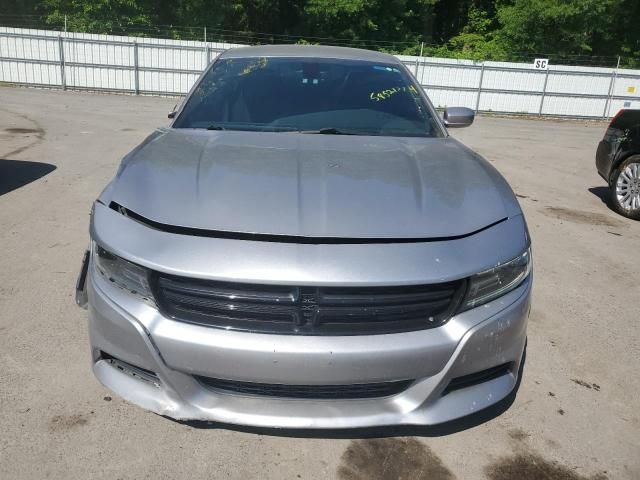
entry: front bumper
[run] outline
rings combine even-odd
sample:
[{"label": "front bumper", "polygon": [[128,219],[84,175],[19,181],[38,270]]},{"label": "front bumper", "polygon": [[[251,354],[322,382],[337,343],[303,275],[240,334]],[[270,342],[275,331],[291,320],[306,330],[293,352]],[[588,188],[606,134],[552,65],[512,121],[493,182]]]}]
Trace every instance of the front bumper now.
[{"label": "front bumper", "polygon": [[[526,340],[526,327],[530,304],[532,275],[514,291],[490,303],[455,316],[446,325],[434,329],[386,335],[327,337],[272,335],[228,331],[177,322],[162,316],[157,310],[126,293],[96,274],[90,265],[87,281],[89,304],[89,324],[94,374],[105,386],[124,398],[151,411],[177,419],[201,420],[253,426],[287,428],[351,428],[392,425],[434,425],[465,416],[488,407],[506,397],[514,388]],[[332,385],[381,382],[412,379],[413,383],[401,393],[381,398],[334,400],[299,399],[244,395],[211,389],[198,382],[195,375],[247,382],[295,385]],[[511,364],[507,374],[442,395],[450,380],[507,363]],[[138,375],[113,362],[113,358],[137,368]]]}]

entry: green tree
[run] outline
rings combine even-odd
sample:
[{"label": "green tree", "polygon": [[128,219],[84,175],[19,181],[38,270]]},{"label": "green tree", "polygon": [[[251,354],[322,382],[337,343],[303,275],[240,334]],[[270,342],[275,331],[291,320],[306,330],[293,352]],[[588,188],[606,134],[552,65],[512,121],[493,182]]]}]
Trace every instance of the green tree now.
[{"label": "green tree", "polygon": [[594,53],[598,55],[614,55],[618,54],[626,57],[626,66],[640,68],[640,28],[638,28],[638,19],[640,19],[640,1],[636,0],[621,0],[613,7],[610,19],[610,27],[596,37],[593,47]]},{"label": "green tree", "polygon": [[497,19],[500,25],[496,33],[496,37],[506,51],[517,57],[524,57],[542,53],[552,53],[559,56],[578,55],[590,55],[594,50],[594,46],[599,39],[608,37],[614,19],[613,12],[620,5],[620,0],[516,0],[512,2],[499,4],[497,11]]},{"label": "green tree", "polygon": [[221,0],[214,2],[207,0],[160,0],[157,9],[157,14],[163,22],[181,25],[207,26],[213,30],[217,29],[247,32],[254,35],[259,33],[286,34],[291,33],[299,23],[302,1],[298,0]]},{"label": "green tree", "polygon": [[617,55],[626,56],[624,65],[640,64],[640,29],[637,24],[640,13],[640,0],[215,0],[3,0],[0,4],[0,14],[6,24],[23,25],[25,21],[11,15],[44,13],[51,26],[59,27],[67,15],[69,30],[103,33],[122,33],[180,38],[202,38],[204,25],[210,31],[208,38],[241,42],[262,43],[287,41],[287,35],[293,35],[292,41],[307,41],[313,43],[342,43],[402,53],[417,54],[421,42],[427,43],[426,54],[485,60],[528,60],[540,54],[567,61],[578,61],[573,55],[605,56],[611,64]]},{"label": "green tree", "polygon": [[66,14],[68,27],[72,31],[99,33],[124,33],[133,31],[137,28],[144,32],[145,26],[153,25],[155,18],[150,14],[153,0],[43,0],[40,7],[48,14],[47,22],[57,25],[62,25]]},{"label": "green tree", "polygon": [[447,53],[444,49],[452,50],[452,56],[475,60],[504,60],[508,59],[508,55],[503,46],[496,38],[496,23],[495,19],[490,17],[486,11],[472,5],[467,12],[467,21],[461,32],[450,39],[447,46],[435,53],[445,54]]},{"label": "green tree", "polygon": [[7,15],[13,16],[32,15],[36,12],[36,8],[40,1],[41,0],[3,0],[0,3],[0,15],[4,16]]},{"label": "green tree", "polygon": [[462,32],[463,28],[469,24],[469,13],[473,8],[477,11],[485,12],[488,18],[494,21],[496,12],[495,7],[495,0],[447,0],[438,2],[435,6],[434,15],[433,40],[438,43],[443,44]]},{"label": "green tree", "polygon": [[[460,17],[465,18],[464,25],[455,35],[443,40],[447,42],[446,46],[432,49],[430,54],[484,60],[528,60],[537,55],[544,55],[558,60],[575,62],[590,61],[600,64],[605,61],[612,63],[617,54],[629,55],[629,65],[637,63],[640,56],[640,30],[634,26],[640,16],[640,2],[636,0],[495,0],[491,2],[479,0],[456,0],[450,8],[456,8]],[[602,56],[608,59],[598,58],[594,60],[593,56]],[[575,58],[582,55],[589,58]]]},{"label": "green tree", "polygon": [[439,0],[307,0],[303,8],[304,22],[302,26],[305,34],[313,36],[335,39],[372,40],[376,42],[410,42],[415,44],[424,39],[428,41],[431,37],[434,17],[434,6]]}]

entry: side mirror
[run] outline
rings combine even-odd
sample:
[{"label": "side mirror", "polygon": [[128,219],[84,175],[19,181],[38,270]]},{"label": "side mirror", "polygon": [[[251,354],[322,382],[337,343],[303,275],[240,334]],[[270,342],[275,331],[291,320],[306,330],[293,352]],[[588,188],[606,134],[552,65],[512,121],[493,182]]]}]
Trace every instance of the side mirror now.
[{"label": "side mirror", "polygon": [[449,128],[460,128],[469,126],[473,123],[475,116],[475,112],[471,109],[464,107],[449,107],[444,110],[443,119],[445,126]]},{"label": "side mirror", "polygon": [[168,118],[171,119],[175,118],[175,117],[177,114],[178,107],[178,103],[176,103],[173,108],[171,112],[168,114]]}]

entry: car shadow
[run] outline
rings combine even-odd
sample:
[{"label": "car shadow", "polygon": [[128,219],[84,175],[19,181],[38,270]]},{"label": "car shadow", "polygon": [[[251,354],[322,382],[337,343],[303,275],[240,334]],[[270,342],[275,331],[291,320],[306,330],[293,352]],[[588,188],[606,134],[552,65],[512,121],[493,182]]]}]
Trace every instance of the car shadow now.
[{"label": "car shadow", "polygon": [[605,186],[597,186],[588,188],[588,191],[597,197],[611,210],[615,212],[614,208],[612,207],[610,197],[611,193],[609,188]]},{"label": "car shadow", "polygon": [[0,159],[0,196],[19,188],[43,177],[55,170],[56,166],[47,163],[27,161]]},{"label": "car shadow", "polygon": [[498,417],[512,406],[516,398],[523,376],[526,359],[526,345],[518,374],[518,380],[511,393],[499,402],[485,409],[453,421],[433,426],[393,426],[358,428],[340,429],[299,429],[256,427],[201,421],[183,421],[164,416],[168,420],[198,429],[221,429],[245,433],[250,433],[258,435],[297,438],[347,439],[383,438],[411,436],[428,437],[435,437],[446,436],[476,427]]}]

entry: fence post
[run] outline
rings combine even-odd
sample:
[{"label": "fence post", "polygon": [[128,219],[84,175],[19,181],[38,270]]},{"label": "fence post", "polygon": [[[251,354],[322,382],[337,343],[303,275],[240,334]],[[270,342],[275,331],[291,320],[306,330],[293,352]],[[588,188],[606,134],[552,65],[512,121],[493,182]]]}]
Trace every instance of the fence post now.
[{"label": "fence post", "polygon": [[66,86],[65,66],[64,49],[63,38],[62,36],[58,36],[59,55],[60,63],[61,85],[62,89],[66,91],[67,85]]},{"label": "fence post", "polygon": [[547,68],[545,76],[540,104],[539,109],[538,116],[542,116],[543,105],[544,103],[547,86],[549,74],[549,68],[547,64]]},{"label": "fence post", "polygon": [[603,113],[603,119],[608,117],[610,113],[610,108],[611,106],[613,93],[617,77],[618,70],[620,65],[620,56],[618,56],[617,64],[616,69],[612,72],[612,76],[610,82],[609,89],[606,102],[605,103],[605,107]]},{"label": "fence post", "polygon": [[134,62],[134,73],[135,91],[135,95],[139,95],[140,91],[139,86],[139,67],[138,48],[138,44],[136,40],[133,44]]},{"label": "fence post", "polygon": [[211,51],[209,46],[208,44],[204,46],[205,62],[206,60],[205,68],[210,64],[211,58]]},{"label": "fence post", "polygon": [[[424,42],[421,42],[421,44],[420,53],[418,58],[422,60],[424,48]],[[424,63],[423,65],[423,71],[421,76],[421,80],[418,80],[419,85],[422,85],[422,80],[424,76]],[[416,67],[416,80],[418,76],[417,74],[418,70]]]},{"label": "fence post", "polygon": [[481,68],[478,90],[477,96],[476,103],[475,113],[477,114],[479,110],[480,99],[482,88],[483,79],[485,67],[485,65],[483,61]]}]

